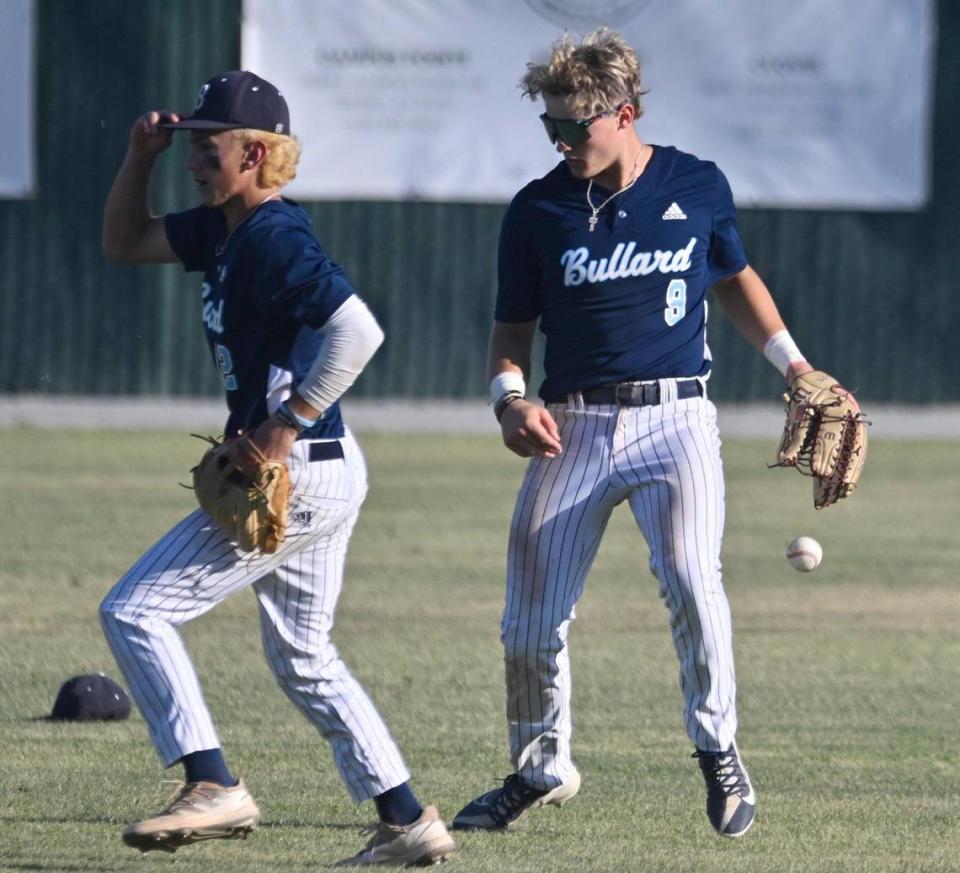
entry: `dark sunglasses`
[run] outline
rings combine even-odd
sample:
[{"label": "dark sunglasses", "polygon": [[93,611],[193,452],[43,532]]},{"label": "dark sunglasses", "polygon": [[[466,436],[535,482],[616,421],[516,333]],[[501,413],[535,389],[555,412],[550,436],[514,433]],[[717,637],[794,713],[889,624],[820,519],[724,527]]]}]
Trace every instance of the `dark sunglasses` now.
[{"label": "dark sunglasses", "polygon": [[555,144],[559,141],[568,147],[572,148],[586,141],[590,136],[588,127],[597,120],[617,112],[621,106],[616,109],[610,110],[598,114],[587,119],[558,119],[550,117],[546,112],[539,116],[545,128],[551,143]]}]

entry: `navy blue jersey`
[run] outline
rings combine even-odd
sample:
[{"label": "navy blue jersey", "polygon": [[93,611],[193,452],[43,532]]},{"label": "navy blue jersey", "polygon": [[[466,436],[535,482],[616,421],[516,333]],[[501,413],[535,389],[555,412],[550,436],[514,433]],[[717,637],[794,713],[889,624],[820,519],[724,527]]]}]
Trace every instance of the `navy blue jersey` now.
[{"label": "navy blue jersey", "polygon": [[[646,168],[634,185],[602,208],[595,231],[588,230],[587,181],[574,178],[564,161],[544,177],[529,184],[516,195],[505,216],[500,235],[496,321],[516,323],[538,319],[546,339],[544,365],[546,377],[539,394],[547,402],[559,401],[569,392],[619,382],[709,375],[710,355],[706,342],[707,305],[706,292],[710,285],[743,269],[747,265],[729,185],[717,166],[671,147],[656,147]],[[594,184],[590,197],[597,207],[612,193]]]},{"label": "navy blue jersey", "polygon": [[[221,210],[204,206],[165,216],[167,240],[187,271],[204,271],[201,289],[203,319],[207,341],[223,382],[229,413],[225,434],[231,436],[252,430],[268,417],[267,395],[276,403],[302,380],[316,360],[323,338],[318,329],[355,292],[339,266],[330,260],[314,235],[308,215],[294,201],[277,199],[263,203],[229,233]],[[332,438],[344,435],[339,403],[334,403],[301,438]]]}]

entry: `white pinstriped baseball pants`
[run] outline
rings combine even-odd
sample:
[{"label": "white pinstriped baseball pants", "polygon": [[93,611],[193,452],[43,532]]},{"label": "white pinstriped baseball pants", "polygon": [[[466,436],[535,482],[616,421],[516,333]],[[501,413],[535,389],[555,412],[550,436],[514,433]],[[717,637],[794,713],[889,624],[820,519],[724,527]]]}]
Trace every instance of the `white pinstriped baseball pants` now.
[{"label": "white pinstriped baseball pants", "polygon": [[348,542],[367,489],[365,461],[350,432],[341,440],[345,459],[308,462],[308,441],[296,442],[288,464],[292,478],[291,523],[287,538],[274,555],[238,552],[199,508],[172,529],[138,560],[102,601],[100,615],[105,634],[147,725],[161,761],[167,767],[189,753],[221,746],[193,667],[176,627],[204,613],[236,591],[252,585],[259,604],[262,640],[267,660],[283,691],[330,743],[335,762],[353,801],[361,802],[409,780],[409,773],[387,727],[367,695],[342,661],[330,638],[336,604],[341,590]]},{"label": "white pinstriped baseball pants", "polygon": [[564,782],[576,771],[571,757],[571,674],[567,643],[569,626],[613,508],[626,500],[650,548],[650,569],[660,582],[659,592],[666,605],[679,662],[686,731],[697,748],[708,751],[726,750],[733,742],[737,725],[730,611],[721,580],[720,555],[724,515],[724,487],[715,407],[706,398],[694,397],[646,407],[585,406],[579,401],[548,406],[559,427],[564,451],[555,459],[532,458],[516,502],[509,543],[506,599],[501,638],[506,652],[507,710],[513,764],[524,779],[546,789]]}]

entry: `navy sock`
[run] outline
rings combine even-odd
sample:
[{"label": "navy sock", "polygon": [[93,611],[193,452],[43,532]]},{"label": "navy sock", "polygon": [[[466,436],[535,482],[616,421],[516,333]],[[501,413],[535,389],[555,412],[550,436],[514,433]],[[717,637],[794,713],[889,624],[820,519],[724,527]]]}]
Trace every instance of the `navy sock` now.
[{"label": "navy sock", "polygon": [[408,782],[406,782],[374,798],[380,820],[386,823],[394,825],[408,825],[419,819],[423,811]]},{"label": "navy sock", "polygon": [[220,748],[191,753],[182,757],[179,762],[185,766],[185,778],[188,783],[202,781],[215,783],[227,787],[235,786],[238,782],[228,768]]}]

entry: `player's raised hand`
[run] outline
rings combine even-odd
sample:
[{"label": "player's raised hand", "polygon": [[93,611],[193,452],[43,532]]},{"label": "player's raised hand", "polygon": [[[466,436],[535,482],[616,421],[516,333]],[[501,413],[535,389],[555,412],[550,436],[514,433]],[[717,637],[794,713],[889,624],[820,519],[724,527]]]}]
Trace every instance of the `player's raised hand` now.
[{"label": "player's raised hand", "polygon": [[138,118],[131,129],[129,139],[130,151],[140,155],[155,155],[159,154],[169,147],[172,141],[173,131],[158,126],[163,122],[176,122],[180,120],[180,116],[176,113],[165,110],[153,110]]},{"label": "player's raised hand", "polygon": [[504,444],[512,451],[522,457],[541,456],[547,458],[557,457],[562,451],[560,436],[555,420],[545,408],[528,401],[517,400],[504,410],[501,420],[501,425]]}]

